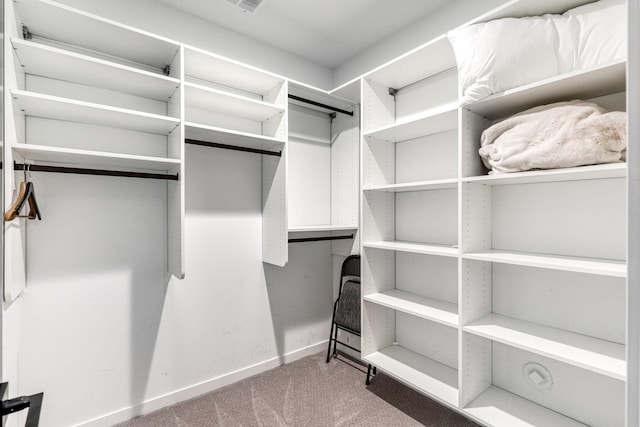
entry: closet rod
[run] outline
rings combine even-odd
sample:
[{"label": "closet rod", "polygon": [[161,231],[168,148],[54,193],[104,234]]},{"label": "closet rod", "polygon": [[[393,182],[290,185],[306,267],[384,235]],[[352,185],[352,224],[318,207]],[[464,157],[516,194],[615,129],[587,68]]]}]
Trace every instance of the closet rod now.
[{"label": "closet rod", "polygon": [[353,112],[337,108],[332,106],[307,99],[295,95],[289,94],[288,93],[288,97],[295,100],[313,105],[327,109],[337,112],[352,116],[353,116]]},{"label": "closet rod", "polygon": [[212,142],[197,140],[189,139],[185,139],[185,144],[199,145],[202,146],[218,148],[254,153],[266,155],[276,156],[280,157],[282,152],[276,152],[264,150],[245,147],[236,146]]},{"label": "closet rod", "polygon": [[301,238],[288,239],[289,244],[290,243],[309,242],[319,241],[336,240],[342,240],[351,239],[353,238],[353,234],[350,235],[336,236],[317,237]]},{"label": "closet rod", "polygon": [[[111,176],[152,179],[171,180],[175,181],[179,180],[179,174],[164,174],[140,172],[135,172],[111,170],[95,169],[68,167],[36,165],[27,165],[29,171],[36,172],[68,173],[86,175]],[[14,163],[14,170],[19,171],[25,170],[25,164]]]}]

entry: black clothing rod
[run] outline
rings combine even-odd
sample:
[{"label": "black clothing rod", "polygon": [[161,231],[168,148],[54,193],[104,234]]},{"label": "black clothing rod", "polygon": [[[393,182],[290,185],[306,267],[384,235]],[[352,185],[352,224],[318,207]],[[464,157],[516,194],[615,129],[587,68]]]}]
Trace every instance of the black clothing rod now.
[{"label": "black clothing rod", "polygon": [[266,155],[276,156],[280,157],[282,152],[276,152],[258,149],[230,145],[212,142],[204,141],[189,139],[185,139],[185,144],[199,145],[202,146],[218,148],[254,153]]},{"label": "black clothing rod", "polygon": [[290,243],[309,242],[319,241],[336,240],[342,240],[351,239],[353,238],[353,234],[350,235],[336,236],[317,237],[301,238],[288,239],[289,244]]},{"label": "black clothing rod", "polygon": [[[55,166],[33,165],[27,165],[28,171],[37,172],[69,173],[74,174],[88,175],[109,176],[140,178],[152,179],[171,180],[175,181],[179,180],[179,175],[163,174],[140,172],[119,171],[113,170],[93,169]],[[14,163],[14,170],[21,171],[25,170],[25,164]]]},{"label": "black clothing rod", "polygon": [[327,109],[337,112],[352,116],[353,116],[353,112],[341,109],[325,104],[320,103],[315,101],[303,98],[295,95],[289,94],[288,93],[288,97],[295,100],[313,105]]}]

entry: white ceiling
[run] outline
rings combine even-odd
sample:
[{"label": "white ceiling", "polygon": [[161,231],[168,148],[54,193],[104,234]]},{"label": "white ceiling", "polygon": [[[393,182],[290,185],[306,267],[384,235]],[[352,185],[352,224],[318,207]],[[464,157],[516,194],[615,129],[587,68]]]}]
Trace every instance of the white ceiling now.
[{"label": "white ceiling", "polygon": [[245,35],[329,68],[334,68],[360,52],[415,22],[449,0],[265,0],[254,13],[247,13],[227,0],[159,0],[160,2],[207,20],[215,24]]}]

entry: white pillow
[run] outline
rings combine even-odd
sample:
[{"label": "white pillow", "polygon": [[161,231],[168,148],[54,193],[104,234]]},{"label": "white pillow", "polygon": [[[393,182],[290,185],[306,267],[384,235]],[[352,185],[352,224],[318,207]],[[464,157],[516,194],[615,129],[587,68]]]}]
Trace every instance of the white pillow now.
[{"label": "white pillow", "polygon": [[539,17],[513,18],[505,18],[458,28],[446,33],[452,45],[458,66],[459,79],[462,92],[462,105],[474,102],[495,93],[560,74],[561,70],[555,47],[558,43],[558,33],[550,15]]},{"label": "white pillow", "polygon": [[563,15],[567,20],[574,38],[575,64],[574,69],[586,68],[626,58],[627,54],[627,37],[626,0],[602,0],[566,11]]},{"label": "white pillow", "polygon": [[561,15],[548,14],[541,16],[518,18],[505,18],[458,28],[446,33],[453,48],[458,66],[460,88],[462,92],[461,105],[467,105],[496,93],[561,74],[626,58],[626,0],[602,0],[574,8]]}]

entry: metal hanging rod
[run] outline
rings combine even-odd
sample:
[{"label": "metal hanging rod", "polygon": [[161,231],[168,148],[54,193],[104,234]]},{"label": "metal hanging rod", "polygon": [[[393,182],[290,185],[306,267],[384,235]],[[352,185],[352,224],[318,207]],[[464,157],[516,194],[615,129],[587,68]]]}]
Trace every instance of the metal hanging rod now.
[{"label": "metal hanging rod", "polygon": [[342,240],[353,239],[353,234],[349,235],[335,236],[315,237],[303,238],[298,238],[288,239],[288,242],[291,243],[310,242],[319,241],[338,240]]},{"label": "metal hanging rod", "polygon": [[[110,176],[152,179],[171,180],[175,181],[179,180],[179,174],[166,174],[139,172],[135,172],[111,170],[95,169],[68,167],[54,166],[34,165],[28,164],[27,167],[28,171],[37,172],[42,172],[65,173],[87,175]],[[25,164],[14,163],[14,170],[19,171],[25,171]]]},{"label": "metal hanging rod", "polygon": [[305,103],[306,103],[337,112],[352,116],[355,114],[351,111],[349,111],[318,102],[297,96],[296,95],[288,94],[288,98]]},{"label": "metal hanging rod", "polygon": [[281,152],[277,152],[238,146],[198,140],[189,139],[185,139],[185,144],[189,144],[209,147],[227,149],[238,151],[248,152],[266,155],[276,156],[281,157]]},{"label": "metal hanging rod", "polygon": [[391,87],[389,89],[389,95],[394,96],[399,92],[408,88],[437,77],[443,74],[448,73],[455,69],[455,67],[451,67],[434,74],[421,79],[399,88],[395,88]]}]

